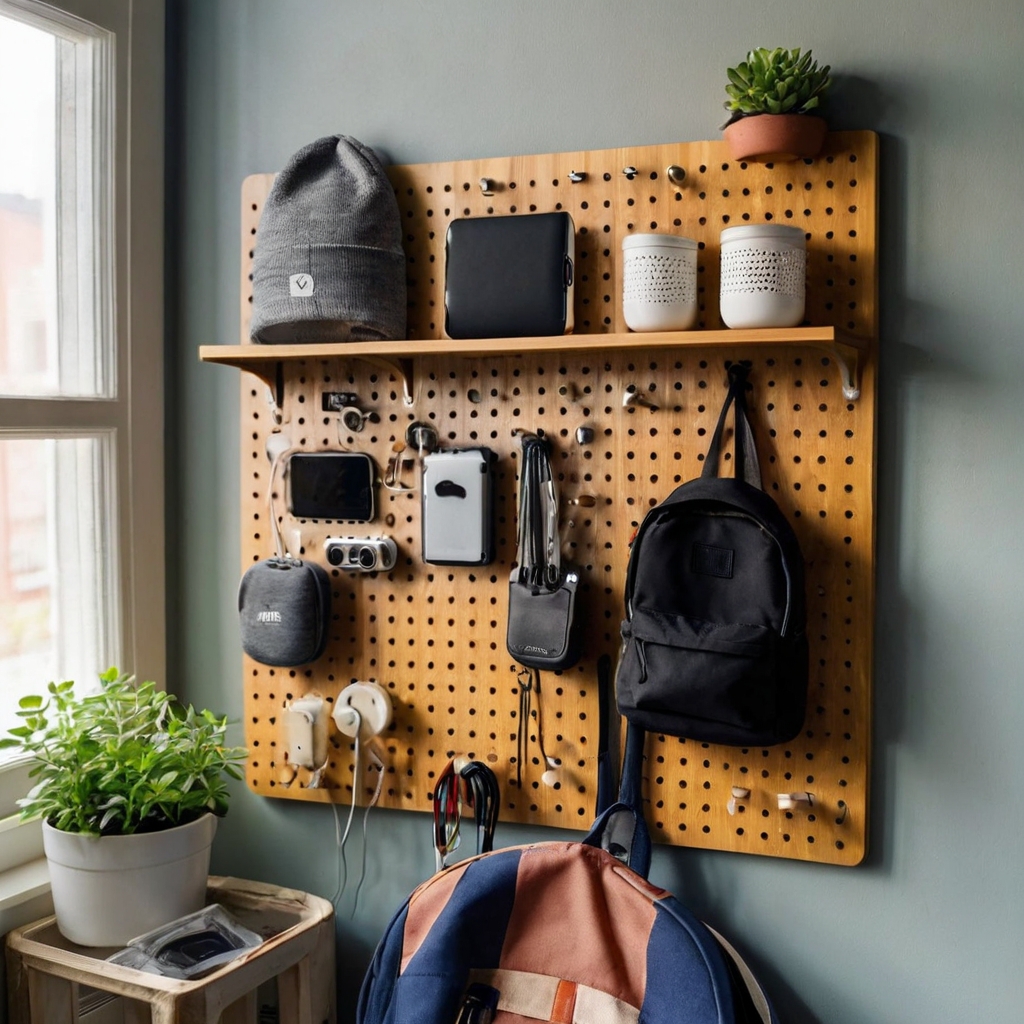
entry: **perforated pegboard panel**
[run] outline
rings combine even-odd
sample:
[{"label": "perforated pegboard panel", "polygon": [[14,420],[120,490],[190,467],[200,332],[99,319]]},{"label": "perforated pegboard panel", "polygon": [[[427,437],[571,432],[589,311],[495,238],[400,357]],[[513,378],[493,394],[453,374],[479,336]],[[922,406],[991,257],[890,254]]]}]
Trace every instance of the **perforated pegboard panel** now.
[{"label": "perforated pegboard panel", "polygon": [[[397,376],[331,346],[320,359],[283,356],[284,433],[310,451],[350,447],[371,453],[382,470],[411,420],[430,420],[448,445],[486,444],[497,452],[497,561],[481,569],[429,566],[420,560],[419,495],[377,491],[381,514],[368,526],[295,521],[287,515],[282,488],[276,508],[291,551],[322,561],[326,535],[391,535],[399,545],[399,563],[390,574],[350,575],[333,569],[335,616],[327,654],[306,670],[274,670],[245,659],[249,783],[257,793],[293,798],[349,800],[352,782],[352,752],[335,733],[324,789],[309,790],[304,769],[291,782],[279,732],[284,704],[313,691],[330,700],[352,679],[377,679],[391,692],[395,707],[382,804],[427,811],[436,775],[453,752],[490,762],[503,784],[502,819],[584,829],[593,817],[598,713],[595,667],[600,653],[616,656],[629,537],[645,511],[698,472],[725,390],[725,368],[732,359],[752,362],[752,407],[767,487],[794,522],[808,565],[811,693],[803,735],[785,747],[745,750],[652,736],[647,755],[648,816],[655,838],[665,842],[849,864],[859,862],[865,850],[872,652],[876,138],[872,133],[837,133],[817,161],[775,166],[733,164],[717,142],[390,168],[405,223],[410,292],[410,339],[442,338],[444,235],[454,217],[569,209],[577,226],[577,334],[623,332],[618,271],[620,238],[632,231],[670,231],[698,239],[701,328],[717,329],[718,233],[723,226],[772,219],[805,227],[808,238],[808,323],[841,327],[870,341],[857,402],[844,400],[834,360],[824,349],[734,342],[669,350],[643,347],[643,336],[622,335],[623,350],[480,355],[416,354],[413,369],[413,408],[405,408]],[[553,441],[561,491],[566,555],[583,568],[588,656],[569,673],[544,675],[541,702],[546,752],[562,759],[557,789],[542,784],[534,721],[522,793],[515,789],[517,674],[504,646],[508,572],[515,554],[516,429],[543,430]],[[242,382],[243,567],[273,553],[266,506],[267,435],[273,427],[263,382],[247,375]],[[247,341],[252,247],[271,174],[248,178],[243,189],[242,338]],[[320,412],[323,391],[354,391],[379,420],[357,435],[339,431],[337,414]],[[811,792],[814,806],[780,811],[778,793]],[[643,392],[658,409],[621,404],[629,386]],[[581,424],[595,428],[594,444],[578,446],[574,434]],[[669,163],[688,171],[682,189],[666,179]],[[728,813],[734,785],[751,791]],[[494,196],[481,194],[480,178],[492,179]],[[585,181],[572,185],[568,171],[586,171]],[[364,802],[374,781],[358,779]],[[592,506],[569,503],[583,495],[596,499]]]}]

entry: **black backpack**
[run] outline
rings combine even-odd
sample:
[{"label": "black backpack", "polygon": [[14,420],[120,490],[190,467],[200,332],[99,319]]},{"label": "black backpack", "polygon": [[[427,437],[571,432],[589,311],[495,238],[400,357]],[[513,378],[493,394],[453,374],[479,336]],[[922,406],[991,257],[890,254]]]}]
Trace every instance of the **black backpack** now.
[{"label": "black backpack", "polygon": [[[788,741],[798,735],[804,720],[808,673],[803,559],[793,529],[775,502],[762,488],[759,465],[745,400],[747,367],[735,364],[729,368],[730,387],[700,477],[683,484],[645,516],[632,542],[626,581],[626,617],[621,628],[623,642],[616,683],[619,710],[633,724],[654,733],[741,746],[764,746]],[[731,404],[735,418],[735,478],[717,477],[724,425]]]}]

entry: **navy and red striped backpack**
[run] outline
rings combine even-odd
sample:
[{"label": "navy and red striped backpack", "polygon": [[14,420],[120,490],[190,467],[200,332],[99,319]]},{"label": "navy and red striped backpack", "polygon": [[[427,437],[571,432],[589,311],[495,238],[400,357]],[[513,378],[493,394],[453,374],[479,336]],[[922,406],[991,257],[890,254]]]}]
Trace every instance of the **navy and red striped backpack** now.
[{"label": "navy and red striped backpack", "polygon": [[378,947],[363,984],[356,1024],[639,1024],[777,1024],[777,1018],[761,988],[733,948],[666,891],[646,881],[652,847],[639,807],[639,778],[644,732],[630,725],[619,802],[606,809],[583,842],[547,842],[486,853],[443,870],[415,890],[394,917]]}]

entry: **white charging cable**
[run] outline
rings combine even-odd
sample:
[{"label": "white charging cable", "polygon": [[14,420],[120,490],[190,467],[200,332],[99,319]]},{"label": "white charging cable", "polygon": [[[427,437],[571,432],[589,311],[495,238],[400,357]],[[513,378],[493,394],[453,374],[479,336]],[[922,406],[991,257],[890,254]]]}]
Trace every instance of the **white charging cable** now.
[{"label": "white charging cable", "polygon": [[340,819],[336,803],[331,802],[335,819],[336,841],[339,853],[338,880],[337,887],[332,902],[336,909],[344,892],[347,882],[347,864],[345,856],[345,848],[352,825],[357,802],[360,755],[360,734],[362,723],[362,717],[357,709],[350,706],[344,710],[345,718],[354,730],[354,760],[352,790],[352,797],[344,833],[341,835]]},{"label": "white charging cable", "polygon": [[270,470],[267,497],[267,504],[276,556],[281,559],[287,556],[280,527],[276,513],[274,497],[275,480],[278,468],[285,456],[290,455],[295,449],[287,436],[279,432],[274,432],[267,439],[266,450],[270,463]]},{"label": "white charging cable", "polygon": [[[363,841],[361,871],[355,894],[352,915],[356,912],[359,894],[365,877],[366,865],[366,848],[369,811],[378,803],[383,784],[384,762],[380,743],[377,739],[387,728],[391,721],[392,713],[391,699],[386,690],[375,681],[357,681],[348,685],[337,696],[332,716],[339,733],[354,740],[354,757],[352,801],[344,834],[338,839],[340,866],[337,899],[340,899],[347,882],[347,862],[345,858],[345,842],[350,832],[362,776],[361,755],[364,748],[368,753],[368,767],[376,768],[378,779],[373,796],[366,808],[362,823]],[[341,829],[336,810],[336,832]]]},{"label": "white charging cable", "polygon": [[370,811],[378,802],[383,788],[384,762],[379,750],[380,744],[374,739],[367,744],[369,757],[378,775],[375,791],[364,812],[362,823],[362,847],[361,864],[359,880],[355,891],[353,905],[350,917],[354,919],[358,906],[359,895],[365,879],[366,867],[366,857],[368,838],[368,824]]}]

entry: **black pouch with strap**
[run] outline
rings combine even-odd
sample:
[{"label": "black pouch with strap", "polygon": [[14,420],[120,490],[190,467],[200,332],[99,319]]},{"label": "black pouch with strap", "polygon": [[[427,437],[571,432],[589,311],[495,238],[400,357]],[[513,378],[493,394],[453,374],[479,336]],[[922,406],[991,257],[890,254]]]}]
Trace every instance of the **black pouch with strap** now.
[{"label": "black pouch with strap", "polygon": [[518,563],[510,575],[507,635],[507,650],[520,665],[541,670],[560,670],[572,667],[581,657],[581,635],[577,603],[578,573],[573,567],[561,565],[557,515],[557,500],[549,461],[547,441],[529,433],[522,438],[522,461],[520,472]]},{"label": "black pouch with strap", "polygon": [[[616,681],[618,707],[630,722],[651,732],[715,743],[766,746],[791,740],[803,726],[808,678],[808,660],[803,560],[794,531],[774,500],[762,490],[759,464],[745,399],[747,368],[737,364],[729,368],[730,386],[700,477],[683,484],[646,515],[631,545],[625,594],[626,616],[621,628],[623,643]],[[735,414],[734,479],[717,476],[725,423],[730,406]]]}]

